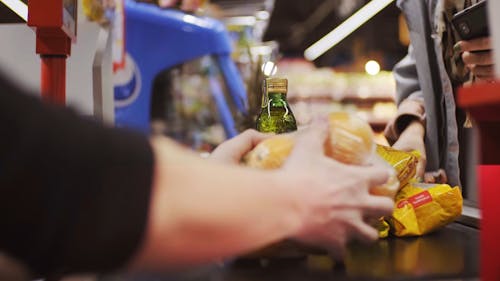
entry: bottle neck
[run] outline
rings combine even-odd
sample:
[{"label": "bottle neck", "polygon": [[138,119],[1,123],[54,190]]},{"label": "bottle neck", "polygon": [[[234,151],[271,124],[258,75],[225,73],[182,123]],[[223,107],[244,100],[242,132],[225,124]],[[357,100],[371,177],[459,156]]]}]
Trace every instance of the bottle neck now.
[{"label": "bottle neck", "polygon": [[273,92],[269,92],[268,95],[269,102],[270,102],[272,106],[286,106],[286,93]]}]

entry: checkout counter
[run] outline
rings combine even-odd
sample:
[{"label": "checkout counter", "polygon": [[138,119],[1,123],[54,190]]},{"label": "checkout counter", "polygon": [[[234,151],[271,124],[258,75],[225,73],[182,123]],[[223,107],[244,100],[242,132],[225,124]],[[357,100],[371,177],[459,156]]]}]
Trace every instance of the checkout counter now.
[{"label": "checkout counter", "polygon": [[[258,281],[285,280],[289,281],[352,280],[479,280],[481,262],[479,252],[481,234],[478,227],[477,216],[473,214],[477,209],[465,207],[469,212],[456,222],[425,236],[409,238],[398,238],[392,237],[380,240],[370,245],[352,244],[343,262],[336,262],[329,256],[312,253],[296,258],[252,259],[238,259],[216,263],[208,266],[174,274],[134,275],[126,275],[100,276],[96,279],[103,281],[159,281],[163,280],[176,281],[196,281],[200,280],[221,281]],[[479,109],[481,105],[469,100],[469,104]],[[466,100],[463,105],[468,105]]]},{"label": "checkout counter", "polygon": [[458,223],[453,223],[435,232],[421,237],[407,238],[394,238],[382,239],[370,245],[352,244],[343,262],[336,262],[328,255],[309,254],[305,256],[292,258],[258,259],[238,259],[172,275],[105,276],[99,277],[99,281],[229,281],[314,281],[333,280],[337,281],[376,280],[453,280],[457,281],[474,280],[479,280],[479,229]]}]

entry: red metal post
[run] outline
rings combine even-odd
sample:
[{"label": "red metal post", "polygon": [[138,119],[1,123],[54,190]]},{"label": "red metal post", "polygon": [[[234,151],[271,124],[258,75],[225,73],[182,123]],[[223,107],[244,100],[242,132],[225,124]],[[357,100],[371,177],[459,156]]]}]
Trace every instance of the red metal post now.
[{"label": "red metal post", "polygon": [[66,58],[71,52],[71,42],[76,40],[76,14],[77,0],[37,0],[28,2],[28,26],[35,27],[36,37],[36,53],[41,55],[41,92],[43,100],[61,105],[65,105],[65,100]]},{"label": "red metal post", "polygon": [[479,200],[481,212],[480,232],[480,258],[481,264],[480,268],[482,281],[496,281],[500,280],[500,261],[497,256],[500,251],[500,225],[499,221],[500,207],[500,181],[499,181],[500,169],[500,82],[489,84],[478,84],[471,87],[461,89],[458,94],[458,104],[470,112],[479,131],[480,137],[480,164],[477,171],[478,175],[478,184]]},{"label": "red metal post", "polygon": [[61,105],[65,105],[66,100],[65,96],[66,64],[66,56],[62,55],[41,55],[41,89],[42,99],[48,102],[57,104]]}]

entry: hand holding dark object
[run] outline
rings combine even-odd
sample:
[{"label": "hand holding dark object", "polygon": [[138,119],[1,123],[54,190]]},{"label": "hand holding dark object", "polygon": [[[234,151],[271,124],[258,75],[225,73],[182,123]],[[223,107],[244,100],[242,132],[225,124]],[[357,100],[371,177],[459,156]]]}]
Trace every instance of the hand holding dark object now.
[{"label": "hand holding dark object", "polygon": [[455,54],[461,54],[461,57],[465,65],[470,69],[471,73],[475,77],[475,81],[481,82],[482,81],[489,82],[493,81],[495,77],[494,72],[494,61],[492,49],[491,37],[483,37],[464,41],[460,41],[455,44],[454,48]]}]

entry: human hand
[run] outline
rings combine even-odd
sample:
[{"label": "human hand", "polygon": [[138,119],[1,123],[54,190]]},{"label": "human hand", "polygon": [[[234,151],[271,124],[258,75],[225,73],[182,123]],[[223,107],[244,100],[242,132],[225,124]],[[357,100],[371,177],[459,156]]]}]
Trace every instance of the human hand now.
[{"label": "human hand", "polygon": [[252,129],[249,129],[235,137],[222,143],[211,153],[210,158],[217,161],[226,163],[231,164],[238,164],[241,160],[244,155],[255,147],[259,143],[263,140],[270,136],[269,134],[264,134]]},{"label": "human hand", "polygon": [[[203,4],[203,0],[181,0],[181,4],[180,6],[181,10],[190,12],[195,11]],[[174,6],[180,1],[178,0],[158,0],[158,5],[163,8],[166,8]]]},{"label": "human hand", "polygon": [[431,172],[426,172],[424,176],[424,182],[427,183],[434,184],[443,183],[447,183],[448,181],[448,179],[445,170],[441,169],[439,169],[439,170]]},{"label": "human hand", "polygon": [[298,133],[294,149],[280,171],[282,178],[289,180],[290,192],[294,192],[298,195],[299,208],[303,218],[301,226],[296,234],[292,237],[300,241],[324,247],[330,250],[336,255],[343,255],[347,242],[353,238],[362,241],[372,241],[378,239],[378,232],[368,223],[374,219],[392,213],[394,201],[387,197],[377,196],[370,194],[370,188],[385,183],[388,178],[387,168],[379,166],[366,167],[345,165],[325,156],[323,147],[327,134],[327,122],[319,124],[315,123],[309,128]]},{"label": "human hand", "polygon": [[418,162],[416,170],[416,177],[424,181],[425,170],[426,166],[426,152],[424,138],[425,133],[425,129],[421,122],[416,121],[412,121],[401,134],[397,141],[396,141],[392,147],[399,150],[404,151],[410,152],[414,150],[419,151],[421,155]]},{"label": "human hand", "polygon": [[476,79],[475,81],[483,81],[490,82],[494,80],[494,62],[491,41],[491,37],[483,37],[481,38],[473,39],[466,41],[460,41],[455,44],[453,48],[455,53],[461,53],[461,56],[464,63],[470,70]]}]

